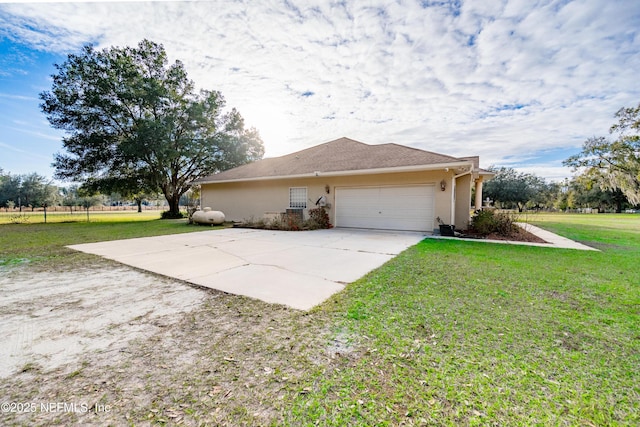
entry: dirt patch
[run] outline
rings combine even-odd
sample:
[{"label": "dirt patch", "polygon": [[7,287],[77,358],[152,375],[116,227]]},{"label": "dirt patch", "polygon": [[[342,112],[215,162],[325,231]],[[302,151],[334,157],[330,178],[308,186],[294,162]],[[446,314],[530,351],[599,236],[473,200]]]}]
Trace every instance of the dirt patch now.
[{"label": "dirt patch", "polygon": [[53,369],[66,364],[72,369],[79,356],[84,353],[97,350],[117,354],[128,340],[151,335],[158,331],[159,326],[173,316],[189,311],[201,304],[202,293],[182,283],[166,280],[131,269],[122,267],[95,266],[56,274],[45,272],[28,272],[14,269],[0,278],[0,339],[4,344],[0,350],[0,377],[7,377],[27,365],[45,370]]},{"label": "dirt patch", "polygon": [[348,353],[352,351],[345,337],[339,336],[336,341],[329,340],[326,319],[308,313],[239,296],[192,288],[182,283],[113,264],[106,261],[79,271],[32,272],[23,266],[0,279],[0,317],[3,342],[10,342],[8,353],[2,355],[0,391],[4,401],[23,404],[21,408],[0,414],[0,424],[57,425],[84,424],[119,425],[181,424],[186,425],[265,425],[277,420],[285,403],[297,395],[306,393],[313,385],[304,383],[305,374],[336,364],[336,353]]}]

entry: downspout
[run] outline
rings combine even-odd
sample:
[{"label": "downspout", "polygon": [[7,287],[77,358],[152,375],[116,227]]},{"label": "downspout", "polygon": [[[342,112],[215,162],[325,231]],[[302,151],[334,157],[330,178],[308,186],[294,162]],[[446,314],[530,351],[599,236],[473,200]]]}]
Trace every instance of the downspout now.
[{"label": "downspout", "polygon": [[470,174],[473,172],[473,165],[470,170],[457,175],[452,176],[451,195],[451,213],[450,224],[455,224],[455,212],[456,192],[456,179],[465,175]]}]

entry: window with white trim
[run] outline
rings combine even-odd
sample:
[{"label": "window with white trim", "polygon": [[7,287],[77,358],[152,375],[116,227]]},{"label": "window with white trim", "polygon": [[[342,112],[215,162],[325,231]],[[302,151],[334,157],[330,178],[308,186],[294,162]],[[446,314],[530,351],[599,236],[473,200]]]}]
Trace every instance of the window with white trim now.
[{"label": "window with white trim", "polygon": [[289,190],[289,208],[294,209],[304,209],[308,206],[306,204],[307,202],[307,187],[291,187]]}]

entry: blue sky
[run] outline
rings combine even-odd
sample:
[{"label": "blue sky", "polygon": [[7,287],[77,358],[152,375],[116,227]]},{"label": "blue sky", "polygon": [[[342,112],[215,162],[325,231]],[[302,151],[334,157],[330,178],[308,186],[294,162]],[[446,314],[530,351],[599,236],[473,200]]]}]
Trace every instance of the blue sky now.
[{"label": "blue sky", "polygon": [[640,104],[640,0],[411,0],[307,1],[245,0],[121,2],[0,2],[0,168],[13,173],[38,172],[51,178],[53,154],[62,150],[62,133],[51,128],[39,108],[38,93],[50,89],[53,65],[90,42],[98,47],[134,45],[144,38],[163,43],[171,59],[181,59],[198,87],[222,91],[229,107],[237,107],[248,125],[257,127],[264,139],[267,156],[278,156],[344,136],[372,144],[392,142],[456,156],[481,155],[481,166],[508,166],[556,181],[572,174],[560,162],[580,150],[583,140],[595,135],[606,135],[618,108]]}]

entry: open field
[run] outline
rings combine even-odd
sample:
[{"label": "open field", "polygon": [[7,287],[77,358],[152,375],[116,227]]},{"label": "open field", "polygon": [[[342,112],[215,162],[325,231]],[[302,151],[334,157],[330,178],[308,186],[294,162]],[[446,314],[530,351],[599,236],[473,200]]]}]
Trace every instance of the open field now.
[{"label": "open field", "polygon": [[[46,219],[47,223],[78,222],[119,222],[142,221],[147,221],[160,218],[162,210],[145,210],[139,213],[137,211],[129,209],[130,210],[108,210],[102,211],[90,210],[88,216],[86,210],[77,210],[72,213],[68,210],[58,211],[48,211]],[[44,212],[40,209],[33,212],[25,209],[23,212],[10,212],[0,211],[0,224],[23,223],[36,224],[45,222]]]},{"label": "open field", "polygon": [[[540,215],[526,220],[602,250],[591,252],[446,240],[425,240],[354,283],[309,313],[216,292],[198,290],[202,296],[166,313],[147,312],[102,325],[91,338],[114,340],[110,333],[124,334],[118,346],[92,347],[59,366],[47,367],[47,360],[25,364],[13,374],[0,379],[1,402],[73,402],[87,405],[91,411],[8,412],[0,414],[0,424],[62,424],[309,425],[635,425],[640,424],[640,223],[639,215]],[[149,221],[136,223],[14,224],[0,226],[0,295],[19,295],[19,283],[28,288],[47,280],[64,280],[79,271],[86,276],[123,268],[116,264],[65,249],[65,244],[197,230],[180,222]],[[53,299],[21,313],[27,315],[78,309]],[[146,273],[137,279],[147,288],[186,287]],[[0,320],[13,319],[15,307],[7,303],[0,304]],[[104,299],[104,308],[125,305],[127,301]],[[109,290],[117,284],[106,278]],[[125,335],[133,327],[139,334]]]}]

